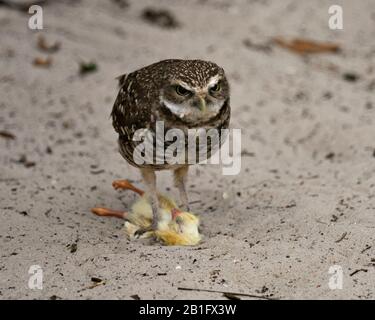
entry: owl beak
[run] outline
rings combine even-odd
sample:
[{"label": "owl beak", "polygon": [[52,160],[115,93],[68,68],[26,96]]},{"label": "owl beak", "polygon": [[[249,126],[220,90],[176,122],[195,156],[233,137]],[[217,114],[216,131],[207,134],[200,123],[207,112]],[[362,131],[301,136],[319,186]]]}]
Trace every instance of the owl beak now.
[{"label": "owl beak", "polygon": [[199,109],[203,112],[205,112],[207,108],[206,103],[205,97],[203,96],[198,96],[199,102]]}]

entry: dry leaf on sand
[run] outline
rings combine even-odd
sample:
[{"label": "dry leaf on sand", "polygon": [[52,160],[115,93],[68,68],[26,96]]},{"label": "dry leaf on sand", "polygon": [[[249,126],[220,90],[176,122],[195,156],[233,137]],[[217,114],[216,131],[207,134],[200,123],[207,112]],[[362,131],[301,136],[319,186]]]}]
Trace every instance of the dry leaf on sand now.
[{"label": "dry leaf on sand", "polygon": [[273,42],[281,47],[288,49],[293,52],[299,54],[305,54],[328,53],[337,53],[340,51],[340,47],[338,44],[326,42],[319,42],[311,40],[303,39],[294,39],[290,41],[285,40],[280,37],[273,38]]}]

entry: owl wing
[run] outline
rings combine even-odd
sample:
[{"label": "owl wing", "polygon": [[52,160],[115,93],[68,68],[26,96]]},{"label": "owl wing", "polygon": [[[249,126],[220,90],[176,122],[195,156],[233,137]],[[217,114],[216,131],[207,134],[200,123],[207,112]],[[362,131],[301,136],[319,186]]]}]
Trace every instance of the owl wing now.
[{"label": "owl wing", "polygon": [[115,130],[119,135],[121,139],[131,141],[136,130],[146,128],[150,118],[150,109],[147,97],[147,92],[144,87],[140,86],[137,81],[136,73],[131,73],[129,74],[118,77],[120,89],[113,107],[111,115],[112,119],[112,123]]}]

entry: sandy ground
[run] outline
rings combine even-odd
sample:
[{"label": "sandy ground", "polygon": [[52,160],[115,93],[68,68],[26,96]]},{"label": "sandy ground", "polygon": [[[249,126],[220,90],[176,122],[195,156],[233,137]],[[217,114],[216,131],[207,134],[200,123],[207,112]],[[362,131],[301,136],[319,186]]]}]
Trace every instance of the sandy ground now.
[{"label": "sandy ground", "polygon": [[[124,9],[112,1],[57,1],[44,6],[44,31],[32,31],[27,28],[28,15],[0,6],[0,131],[11,133],[15,138],[0,135],[0,299],[74,299],[131,299],[136,294],[142,299],[220,299],[222,294],[177,290],[182,287],[249,293],[284,299],[375,298],[375,145],[374,141],[375,85],[375,5],[373,1],[334,1],[344,8],[344,30],[331,31],[327,26],[329,1],[230,1],[159,1],[159,6],[170,10],[181,25],[175,29],[165,29],[152,25],[141,18],[142,9],[155,5],[156,1],[129,1],[130,5]],[[126,240],[120,220],[95,217],[89,210],[96,205],[127,209],[135,198],[130,193],[113,191],[111,184],[113,179],[127,178],[142,186],[138,172],[126,164],[117,151],[116,137],[109,116],[117,91],[115,77],[156,61],[171,57],[213,60],[225,68],[232,87],[232,128],[242,128],[242,166],[240,175],[224,176],[219,166],[198,166],[191,170],[189,188],[193,211],[201,214],[204,241],[197,247],[170,247]],[[304,58],[268,43],[273,36],[303,37],[340,43],[342,54],[325,54]],[[42,33],[49,42],[61,41],[61,49],[53,54],[50,68],[32,65],[34,58],[48,56],[37,48],[37,38]],[[43,290],[28,289],[30,265],[40,265],[44,272]],[[342,266],[344,287],[333,291],[328,287],[331,265]],[[84,76],[78,74],[80,61],[96,61],[99,70]],[[169,174],[164,172],[159,178],[159,189],[175,194]],[[90,289],[92,276],[104,280],[105,284]],[[245,46],[245,38],[264,47]],[[354,73],[354,81],[345,80],[344,73]]]}]

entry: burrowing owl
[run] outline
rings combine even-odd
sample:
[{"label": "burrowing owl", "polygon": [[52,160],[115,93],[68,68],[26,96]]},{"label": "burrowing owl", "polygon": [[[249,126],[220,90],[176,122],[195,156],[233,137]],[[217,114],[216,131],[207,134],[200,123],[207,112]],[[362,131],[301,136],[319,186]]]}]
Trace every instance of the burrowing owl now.
[{"label": "burrowing owl", "polygon": [[180,128],[185,134],[188,129],[197,128],[208,129],[226,129],[229,125],[230,116],[229,85],[223,69],[214,63],[200,60],[184,60],[170,59],[155,63],[123,76],[119,77],[120,89],[112,110],[113,125],[119,136],[119,147],[121,155],[132,165],[139,168],[147,188],[153,210],[153,228],[156,228],[158,221],[158,198],[156,192],[156,170],[169,169],[174,171],[175,186],[179,189],[180,199],[185,209],[189,210],[188,201],[185,185],[189,164],[150,163],[140,164],[134,160],[134,150],[140,142],[133,139],[136,131],[140,129],[148,129],[155,132],[156,123],[163,121],[165,133],[168,129]]}]

